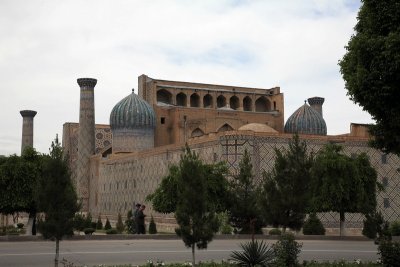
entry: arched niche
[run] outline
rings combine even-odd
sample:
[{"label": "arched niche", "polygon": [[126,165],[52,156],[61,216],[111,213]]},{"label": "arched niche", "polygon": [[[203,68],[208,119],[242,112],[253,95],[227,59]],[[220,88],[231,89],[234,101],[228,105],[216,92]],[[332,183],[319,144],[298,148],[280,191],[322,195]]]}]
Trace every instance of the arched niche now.
[{"label": "arched niche", "polygon": [[265,112],[270,111],[271,107],[270,108],[270,103],[266,97],[262,96],[255,101],[255,111],[258,112]]},{"label": "arched niche", "polygon": [[167,104],[172,104],[172,94],[168,91],[164,89],[161,89],[157,91],[157,102],[159,102]]},{"label": "arched niche", "polygon": [[233,110],[237,110],[239,107],[240,106],[239,99],[237,96],[232,96],[230,99],[230,108],[235,109]]},{"label": "arched niche", "polygon": [[198,94],[197,93],[193,93],[190,97],[190,107],[200,107],[200,98]]},{"label": "arched niche", "polygon": [[226,105],[226,99],[223,95],[219,95],[217,98],[217,108],[225,107]]},{"label": "arched niche", "polygon": [[176,104],[177,106],[181,106],[186,107],[187,105],[187,98],[186,94],[185,94],[181,92],[176,95]]},{"label": "arched niche", "polygon": [[227,123],[226,123],[220,127],[217,132],[221,132],[230,131],[234,130],[233,127],[232,127]]},{"label": "arched niche", "polygon": [[213,108],[213,98],[210,94],[206,94],[203,98],[203,107],[206,108]]},{"label": "arched niche", "polygon": [[243,110],[246,111],[252,111],[252,99],[248,96],[246,96],[243,100]]},{"label": "arched niche", "polygon": [[200,128],[196,128],[196,129],[192,131],[191,136],[192,137],[199,137],[204,135],[204,133]]}]

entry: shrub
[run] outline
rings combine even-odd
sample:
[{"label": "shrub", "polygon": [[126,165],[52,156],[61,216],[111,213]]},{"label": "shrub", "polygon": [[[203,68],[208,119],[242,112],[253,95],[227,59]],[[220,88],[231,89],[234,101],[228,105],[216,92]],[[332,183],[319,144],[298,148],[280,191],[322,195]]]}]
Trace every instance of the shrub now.
[{"label": "shrub", "polygon": [[18,229],[22,229],[24,225],[23,223],[17,223],[17,225]]},{"label": "shrub", "polygon": [[104,228],[106,230],[108,230],[112,228],[108,218],[106,216],[106,222]]},{"label": "shrub", "polygon": [[366,219],[363,221],[364,225],[362,232],[363,235],[369,238],[373,239],[378,237],[378,238],[382,239],[383,236],[388,235],[388,224],[384,219],[381,213],[379,212],[374,212],[374,213],[366,215]]},{"label": "shrub", "polygon": [[378,247],[378,253],[380,256],[381,261],[384,267],[385,266],[399,266],[400,258],[400,242],[384,241],[382,243],[381,241]]},{"label": "shrub", "polygon": [[258,242],[257,240],[248,242],[240,245],[243,251],[233,251],[230,256],[231,260],[232,260],[240,266],[267,266],[273,262],[275,258],[274,250],[270,247],[263,241]]},{"label": "shrub", "polygon": [[232,234],[233,230],[233,227],[230,225],[229,220],[229,216],[228,212],[225,211],[225,212],[218,213],[217,216],[219,223],[219,232],[222,234]]},{"label": "shrub", "polygon": [[273,247],[276,257],[277,266],[286,266],[290,267],[299,265],[298,264],[298,256],[301,250],[302,245],[295,241],[294,236],[293,234],[289,233],[283,233],[279,238],[278,242],[273,245]]},{"label": "shrub", "polygon": [[269,232],[269,235],[281,235],[282,233],[283,232],[279,229],[277,228],[273,228],[275,229],[271,229]]},{"label": "shrub", "polygon": [[86,228],[82,231],[86,234],[84,235],[92,235],[95,230],[94,228]]},{"label": "shrub", "polygon": [[400,221],[395,221],[390,224],[390,234],[393,236],[400,236]]},{"label": "shrub", "polygon": [[127,218],[125,222],[127,232],[130,234],[135,234],[136,232],[136,226],[132,211],[133,210],[129,210],[127,214]]},{"label": "shrub", "polygon": [[99,214],[98,219],[96,225],[96,229],[100,230],[103,229],[103,226],[100,215]]},{"label": "shrub", "polygon": [[302,230],[304,235],[325,235],[325,229],[322,223],[315,213],[311,213],[306,221],[305,221],[303,226],[303,230]]},{"label": "shrub", "polygon": [[122,217],[120,213],[118,213],[118,218],[116,226],[116,229],[118,233],[122,233],[123,232],[125,227],[124,226],[123,222],[122,221]]},{"label": "shrub", "polygon": [[83,215],[79,213],[77,214],[75,214],[73,221],[73,226],[74,224],[73,228],[79,231],[82,231],[85,227],[86,229],[85,224],[85,219],[84,215]]},{"label": "shrub", "polygon": [[113,228],[106,230],[106,234],[117,234],[118,233],[116,229],[111,229]]},{"label": "shrub", "polygon": [[149,234],[156,234],[157,232],[157,230],[155,222],[153,216],[151,216],[151,218],[149,226]]}]

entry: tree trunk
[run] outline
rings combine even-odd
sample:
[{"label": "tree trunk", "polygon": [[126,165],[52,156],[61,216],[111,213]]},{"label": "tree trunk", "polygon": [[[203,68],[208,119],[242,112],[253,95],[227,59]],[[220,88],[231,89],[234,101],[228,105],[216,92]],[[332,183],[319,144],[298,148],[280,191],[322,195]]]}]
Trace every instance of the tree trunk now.
[{"label": "tree trunk", "polygon": [[345,236],[345,213],[341,211],[340,214],[340,236]]},{"label": "tree trunk", "polygon": [[26,229],[26,235],[36,235],[36,213],[30,211],[29,216]]},{"label": "tree trunk", "polygon": [[192,266],[195,266],[195,244],[192,244]]},{"label": "tree trunk", "polygon": [[55,263],[55,267],[58,267],[59,257],[59,240],[60,239],[56,238],[56,248]]}]

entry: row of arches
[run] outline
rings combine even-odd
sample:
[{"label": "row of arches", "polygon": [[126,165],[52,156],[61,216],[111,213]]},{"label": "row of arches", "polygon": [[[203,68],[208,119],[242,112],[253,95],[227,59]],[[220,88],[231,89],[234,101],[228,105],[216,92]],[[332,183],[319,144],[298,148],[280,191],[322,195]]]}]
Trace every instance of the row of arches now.
[{"label": "row of arches", "polygon": [[180,106],[184,107],[213,108],[222,108],[227,107],[234,110],[252,111],[261,112],[266,112],[276,110],[276,102],[273,102],[273,107],[270,101],[264,96],[260,96],[255,100],[253,105],[253,100],[250,96],[246,96],[241,100],[235,95],[227,98],[223,95],[219,95],[214,102],[214,97],[210,94],[206,94],[201,98],[199,94],[193,93],[188,97],[185,93],[181,92],[174,97],[170,92],[164,89],[162,89],[157,91],[157,101],[166,104]]},{"label": "row of arches", "polygon": [[[192,131],[190,136],[193,137],[199,137],[204,135],[205,134],[204,131],[199,128],[197,128]],[[217,132],[221,132],[230,131],[234,130],[232,126],[227,123],[226,123],[220,127],[217,131]]]}]

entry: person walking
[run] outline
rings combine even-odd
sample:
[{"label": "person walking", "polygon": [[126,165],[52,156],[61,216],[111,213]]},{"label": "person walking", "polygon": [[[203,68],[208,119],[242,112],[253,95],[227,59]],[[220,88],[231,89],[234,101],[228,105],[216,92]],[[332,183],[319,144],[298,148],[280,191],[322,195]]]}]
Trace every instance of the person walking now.
[{"label": "person walking", "polygon": [[138,215],[141,205],[142,204],[136,203],[135,207],[136,207],[133,213],[134,222],[135,228],[135,232],[136,234],[140,234],[139,231],[139,224]]},{"label": "person walking", "polygon": [[144,234],[146,233],[145,228],[145,219],[146,215],[144,213],[145,205],[141,205],[140,209],[139,209],[137,217],[138,217],[138,234]]}]

